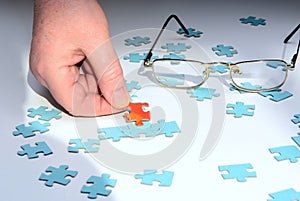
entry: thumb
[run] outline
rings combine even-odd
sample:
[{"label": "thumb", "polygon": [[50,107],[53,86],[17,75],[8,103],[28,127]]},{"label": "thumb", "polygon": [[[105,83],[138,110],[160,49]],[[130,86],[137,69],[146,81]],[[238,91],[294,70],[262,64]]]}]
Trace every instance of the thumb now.
[{"label": "thumb", "polygon": [[98,85],[101,93],[108,103],[110,103],[114,108],[121,109],[126,107],[129,103],[129,96],[121,66],[110,39],[103,43],[97,48],[93,52],[93,53],[89,55],[83,65],[84,68],[93,73],[96,77],[98,81]]}]

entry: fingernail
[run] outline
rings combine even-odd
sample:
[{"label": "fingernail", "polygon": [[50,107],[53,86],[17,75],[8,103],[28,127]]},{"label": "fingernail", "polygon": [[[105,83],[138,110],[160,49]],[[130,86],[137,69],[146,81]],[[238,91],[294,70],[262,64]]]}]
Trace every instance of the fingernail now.
[{"label": "fingernail", "polygon": [[115,108],[120,108],[118,109],[125,108],[127,105],[128,107],[129,101],[129,95],[127,89],[125,85],[124,85],[120,87],[114,91],[113,97],[112,104]]}]

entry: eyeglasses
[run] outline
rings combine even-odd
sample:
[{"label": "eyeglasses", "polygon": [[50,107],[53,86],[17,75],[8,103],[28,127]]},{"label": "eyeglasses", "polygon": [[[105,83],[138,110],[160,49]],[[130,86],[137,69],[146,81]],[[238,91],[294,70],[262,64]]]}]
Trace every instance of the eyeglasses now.
[{"label": "eyeglasses", "polygon": [[[190,34],[187,29],[176,15],[170,15],[163,25],[157,37],[147,55],[144,61],[144,67],[152,67],[154,75],[159,84],[167,87],[188,89],[197,87],[203,84],[208,78],[210,73],[215,69],[220,68],[229,70],[230,79],[233,85],[238,89],[248,92],[257,92],[274,90],[281,87],[286,81],[289,70],[293,70],[295,69],[297,57],[299,52],[300,41],[299,39],[296,55],[295,53],[289,65],[285,60],[276,59],[250,60],[233,63],[219,62],[215,62],[205,63],[201,61],[177,58],[159,58],[151,60],[152,52],[160,37],[170,20],[174,18],[186,34]],[[300,24],[285,38],[284,43],[288,43],[291,37],[297,32],[300,27]]]}]

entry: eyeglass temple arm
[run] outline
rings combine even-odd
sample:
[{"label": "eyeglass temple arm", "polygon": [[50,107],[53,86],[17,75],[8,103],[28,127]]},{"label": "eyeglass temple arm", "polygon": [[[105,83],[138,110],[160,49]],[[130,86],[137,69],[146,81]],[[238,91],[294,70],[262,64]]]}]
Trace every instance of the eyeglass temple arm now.
[{"label": "eyeglass temple arm", "polygon": [[171,19],[174,18],[186,34],[188,34],[189,33],[185,26],[183,24],[180,20],[176,15],[173,14],[171,15],[167,18],[160,31],[157,37],[148,53],[146,59],[145,57],[144,64],[145,66],[149,66],[150,64],[150,60],[152,56],[152,50],[153,50],[155,46],[158,41],[158,40],[166,27]]},{"label": "eyeglass temple arm", "polygon": [[[300,38],[299,40],[297,48],[297,51],[295,55],[294,53],[292,60],[291,59],[292,68],[295,68],[296,61],[299,53],[300,43]],[[300,29],[300,24],[284,39],[284,42],[285,44],[288,43],[288,42],[292,36],[294,36],[296,32]]]}]

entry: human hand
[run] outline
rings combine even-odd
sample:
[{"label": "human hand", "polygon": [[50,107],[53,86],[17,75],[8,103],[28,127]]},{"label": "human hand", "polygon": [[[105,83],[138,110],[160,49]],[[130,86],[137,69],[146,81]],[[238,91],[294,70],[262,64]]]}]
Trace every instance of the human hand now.
[{"label": "human hand", "polygon": [[[45,0],[36,0],[34,7],[33,34],[30,55],[30,68],[33,74],[40,83],[48,89],[57,102],[71,114],[77,116],[96,116],[110,114],[121,111],[129,104],[129,97],[125,83],[121,66],[110,40],[107,19],[97,0],[57,0],[53,1]],[[77,65],[93,52],[97,48],[97,61],[86,66],[84,70],[84,74],[80,73],[80,69]],[[101,91],[101,96],[98,91]]]}]

